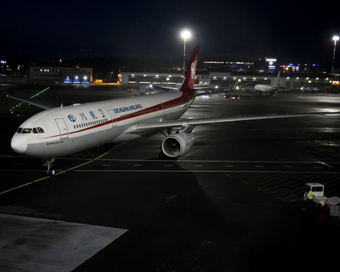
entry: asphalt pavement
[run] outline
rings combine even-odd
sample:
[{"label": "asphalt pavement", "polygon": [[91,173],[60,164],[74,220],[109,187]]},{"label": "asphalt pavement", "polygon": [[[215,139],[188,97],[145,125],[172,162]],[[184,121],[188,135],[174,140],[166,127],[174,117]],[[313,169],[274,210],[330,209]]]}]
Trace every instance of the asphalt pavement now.
[{"label": "asphalt pavement", "polygon": [[[338,255],[334,247],[340,240],[340,226],[337,220],[324,220],[323,211],[307,210],[302,200],[304,184],[311,181],[325,184],[325,196],[340,195],[339,179],[340,175],[340,125],[339,116],[318,115],[295,118],[251,121],[203,126],[198,126],[194,129],[195,143],[189,152],[177,160],[167,160],[160,153],[160,145],[164,136],[160,133],[138,141],[102,146],[57,159],[54,165],[58,175],[45,178],[40,160],[22,157],[10,149],[10,140],[16,129],[24,120],[40,110],[28,105],[18,105],[18,101],[6,98],[8,85],[0,85],[0,105],[2,130],[1,153],[0,216],[3,228],[0,233],[1,252],[7,252],[6,259],[0,257],[0,271],[17,271],[15,264],[35,263],[42,268],[46,267],[39,256],[53,255],[55,267],[63,267],[65,256],[60,248],[70,253],[67,262],[74,266],[64,266],[66,271],[251,271],[258,269],[265,271],[282,271],[302,269],[310,262],[325,269],[333,267],[332,259]],[[330,94],[282,93],[272,97],[249,97],[238,99],[225,99],[223,94],[198,97],[184,117],[227,116],[239,114],[253,114],[340,111],[340,95]],[[25,221],[30,227],[37,220],[45,220],[53,225],[80,226],[85,229],[105,230],[100,246],[93,247],[79,235],[61,233],[54,228],[47,234],[43,230],[40,237],[47,237],[43,247],[33,255],[24,253],[23,245],[32,246],[41,241],[34,240],[31,232],[17,236],[9,240],[5,230],[9,228],[14,232],[19,228],[12,220]],[[104,86],[72,87],[52,86],[38,98],[59,104],[69,104],[139,95],[138,86],[133,93],[127,92],[128,87]],[[16,93],[33,95],[47,86],[12,86]],[[87,244],[92,252],[86,257],[76,250],[72,251],[62,240],[72,245]],[[30,228],[40,234],[40,228]]]}]

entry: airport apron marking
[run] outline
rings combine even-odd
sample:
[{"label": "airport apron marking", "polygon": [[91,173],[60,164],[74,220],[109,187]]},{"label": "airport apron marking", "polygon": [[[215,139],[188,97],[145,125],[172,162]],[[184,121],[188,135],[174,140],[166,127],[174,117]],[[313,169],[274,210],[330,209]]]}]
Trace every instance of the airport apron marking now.
[{"label": "airport apron marking", "polygon": [[[97,160],[103,157],[119,147],[124,143],[121,143],[116,146],[110,149],[110,150],[103,154],[89,161],[74,167],[68,169],[55,174],[55,176],[66,173],[67,172],[81,167]],[[50,178],[50,176],[46,176],[46,177],[41,178],[28,183],[24,184],[18,186],[7,190],[2,192],[0,192],[0,196],[1,195],[21,188],[38,182]]]}]

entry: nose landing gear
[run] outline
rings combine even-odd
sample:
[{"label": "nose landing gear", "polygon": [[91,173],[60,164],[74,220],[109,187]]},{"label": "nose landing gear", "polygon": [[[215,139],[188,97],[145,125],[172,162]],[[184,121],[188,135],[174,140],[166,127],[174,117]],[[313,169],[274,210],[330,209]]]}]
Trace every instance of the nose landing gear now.
[{"label": "nose landing gear", "polygon": [[46,162],[42,165],[47,167],[47,171],[46,169],[45,174],[50,176],[54,176],[56,172],[55,171],[53,168],[53,164],[55,160],[55,158],[48,158],[43,162]]}]

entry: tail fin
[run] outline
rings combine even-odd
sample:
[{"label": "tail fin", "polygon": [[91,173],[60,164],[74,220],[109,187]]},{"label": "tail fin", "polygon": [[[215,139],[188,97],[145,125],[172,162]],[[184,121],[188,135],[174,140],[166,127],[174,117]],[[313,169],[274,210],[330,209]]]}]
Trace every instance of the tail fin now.
[{"label": "tail fin", "polygon": [[188,94],[193,95],[195,90],[193,89],[195,80],[195,77],[197,69],[198,56],[199,50],[199,46],[196,46],[193,51],[190,61],[187,68],[186,76],[184,80],[182,85],[179,90],[183,92]]},{"label": "tail fin", "polygon": [[275,88],[279,87],[280,75],[281,70],[280,72],[279,70],[278,74],[273,83],[273,87],[277,87]]}]

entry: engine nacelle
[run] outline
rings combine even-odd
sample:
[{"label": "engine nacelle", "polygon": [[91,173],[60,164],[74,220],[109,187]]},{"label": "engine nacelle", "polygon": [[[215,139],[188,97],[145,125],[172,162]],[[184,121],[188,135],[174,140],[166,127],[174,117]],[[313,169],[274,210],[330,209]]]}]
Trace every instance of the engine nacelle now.
[{"label": "engine nacelle", "polygon": [[175,133],[170,135],[164,139],[161,146],[163,153],[169,157],[177,157],[181,156],[187,152],[190,149],[194,142],[194,137],[187,133],[183,132],[179,133]]}]

